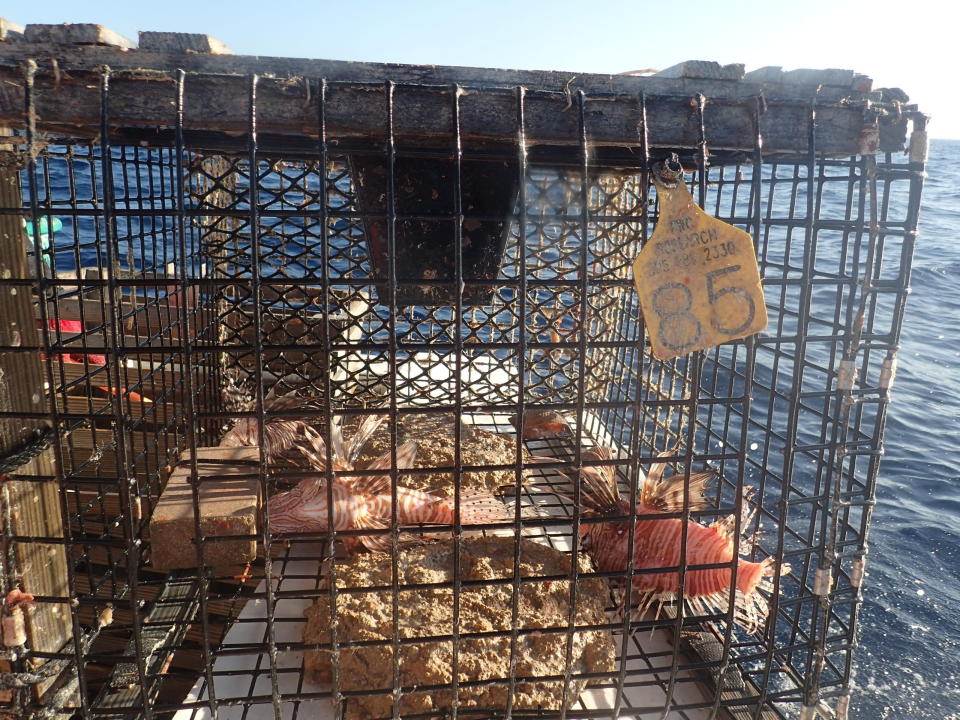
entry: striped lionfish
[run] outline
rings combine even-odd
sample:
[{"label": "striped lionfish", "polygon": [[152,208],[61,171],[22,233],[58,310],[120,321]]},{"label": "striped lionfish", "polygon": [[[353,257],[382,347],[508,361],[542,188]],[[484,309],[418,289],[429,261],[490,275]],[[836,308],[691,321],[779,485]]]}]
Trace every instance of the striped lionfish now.
[{"label": "striped lionfish", "polygon": [[[304,439],[308,439],[317,433],[305,419],[282,417],[268,418],[263,427],[264,441],[264,456],[268,463],[278,462],[282,459],[299,458],[299,454],[292,453]],[[220,447],[259,446],[259,418],[253,417],[239,418],[223,436],[219,444]],[[268,411],[302,409],[316,402],[313,398],[298,397],[293,391],[278,396],[273,388],[264,397],[264,408]],[[255,401],[250,393],[241,385],[228,378],[224,391],[226,403],[240,411],[251,411],[255,406]]]},{"label": "striped lionfish", "polygon": [[[320,435],[311,429],[305,434],[311,447],[299,447],[317,475],[305,478],[295,488],[271,497],[269,514],[271,529],[282,532],[321,532],[329,530],[328,487],[326,480],[327,456],[326,446]],[[391,453],[387,452],[371,462],[366,469],[380,471],[374,474],[334,478],[330,488],[333,501],[332,517],[334,530],[388,529],[392,513],[391,477],[383,472],[391,466]],[[455,520],[454,499],[438,497],[424,491],[398,486],[396,490],[398,521],[400,525],[435,524],[452,525]],[[336,471],[355,471],[354,465],[362,448],[383,421],[384,415],[370,415],[365,417],[350,440],[345,442],[342,434],[340,418],[335,416],[331,425],[332,469]],[[506,506],[491,495],[480,493],[460,496],[460,518],[462,524],[473,525],[507,522],[511,519]],[[417,442],[409,440],[396,448],[398,470],[412,467],[416,456]],[[378,534],[350,540],[348,547],[357,542],[372,550],[389,550],[389,535]]]},{"label": "striped lionfish", "polygon": [[[686,527],[686,562],[687,566],[731,563],[735,550],[744,553],[750,538],[735,542],[736,517],[731,515],[708,526],[675,517],[636,519],[632,554],[634,569],[653,569],[680,566],[682,534]],[[788,565],[777,566],[772,557],[754,563],[741,557],[737,563],[734,614],[735,622],[752,633],[768,615],[768,604],[764,594],[773,591],[772,577],[791,571]],[[627,570],[630,550],[627,521],[613,521],[588,524],[584,530],[587,550],[601,572]],[[620,494],[613,465],[595,466],[585,465],[581,471],[583,504],[593,516],[632,515],[629,501]],[[732,573],[729,568],[686,570],[683,597],[688,607],[703,614],[727,611]],[[681,474],[663,479],[664,462],[651,466],[640,491],[635,515],[653,515],[683,511],[685,475]],[[679,591],[679,571],[634,575],[634,594],[639,593],[637,611],[638,617],[655,604],[658,616],[664,605],[675,600]],[[689,509],[694,510],[706,508],[705,489],[713,475],[712,471],[692,473],[689,478]],[[611,451],[604,447],[595,447],[582,453],[583,463],[611,460]],[[741,527],[747,526],[752,516],[751,510],[742,517]]]}]

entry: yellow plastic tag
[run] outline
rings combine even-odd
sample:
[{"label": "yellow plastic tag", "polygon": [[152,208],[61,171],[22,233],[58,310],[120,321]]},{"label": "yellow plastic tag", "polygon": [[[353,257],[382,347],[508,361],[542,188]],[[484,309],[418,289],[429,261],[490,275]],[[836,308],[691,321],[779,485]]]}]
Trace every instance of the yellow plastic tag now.
[{"label": "yellow plastic tag", "polygon": [[660,210],[659,220],[653,234],[633,264],[635,282],[656,359],[665,360],[757,333],[766,327],[767,316],[753,241],[749,234],[706,214],[694,201],[682,181],[674,187],[667,187],[657,181]]}]

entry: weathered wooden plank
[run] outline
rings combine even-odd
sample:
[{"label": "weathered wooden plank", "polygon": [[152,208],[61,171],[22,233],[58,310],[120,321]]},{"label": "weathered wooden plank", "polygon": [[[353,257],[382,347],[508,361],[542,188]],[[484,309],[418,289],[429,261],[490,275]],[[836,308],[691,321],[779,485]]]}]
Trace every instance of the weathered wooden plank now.
[{"label": "weathered wooden plank", "polygon": [[[454,82],[475,87],[514,87],[521,85],[532,89],[566,94],[568,90],[582,89],[590,94],[598,92],[635,95],[642,89],[653,95],[686,94],[692,86],[683,79],[653,76],[613,75],[559,71],[537,71],[434,65],[392,64],[313,59],[238,55],[184,54],[177,52],[160,52],[144,49],[128,52],[99,47],[46,46],[36,44],[20,48],[13,46],[0,49],[0,66],[17,67],[19,63],[29,58],[35,59],[42,68],[54,56],[62,68],[77,71],[91,70],[106,64],[114,70],[155,70],[170,72],[179,67],[189,73],[232,74],[246,76],[255,73],[285,78],[325,78],[332,82],[380,83],[390,80],[400,84],[417,84],[444,87]],[[702,85],[711,95],[726,95],[736,92],[743,83],[716,81]],[[793,87],[791,93],[799,98],[803,91]]]},{"label": "weathered wooden plank", "polygon": [[654,74],[662,78],[687,78],[725,80],[742,80],[744,76],[744,65],[740,63],[721,65],[714,61],[688,60],[669,67]]},{"label": "weathered wooden plank", "polygon": [[136,43],[116,32],[99,24],[87,23],[65,23],[63,24],[28,24],[24,31],[24,40],[29,43],[42,43],[65,44],[96,45],[127,49],[136,48]]},{"label": "weathered wooden plank", "polygon": [[[117,478],[125,477],[129,474],[142,481],[153,476],[156,472],[158,458],[161,462],[165,456],[164,448],[149,448],[143,453],[135,451],[136,455],[129,460],[132,469],[130,473],[118,466],[116,449],[110,449],[97,452],[87,449],[78,448],[65,454],[69,467],[66,472],[72,477],[80,477],[101,478],[105,483],[114,482]],[[96,462],[91,462],[88,467],[84,467],[84,463],[96,455]],[[76,472],[71,470],[77,468]]]},{"label": "weathered wooden plank", "polygon": [[[527,101],[527,137],[533,142],[577,146],[577,113],[571,111],[572,93],[582,89],[587,96],[586,128],[592,144],[600,146],[637,146],[637,98],[642,91],[648,95],[648,133],[654,147],[695,147],[699,138],[696,117],[688,100],[699,92],[709,99],[705,118],[709,143],[715,147],[753,149],[754,103],[762,90],[767,108],[761,120],[765,152],[796,152],[807,120],[814,87],[793,83],[768,84],[736,80],[591,75],[464,68],[384,65],[201,54],[179,54],[142,51],[121,52],[95,48],[29,46],[30,52],[12,44],[0,46],[0,118],[22,123],[23,98],[21,62],[34,57],[39,64],[36,99],[40,125],[52,129],[99,128],[99,88],[93,68],[102,63],[114,68],[111,83],[111,123],[117,126],[154,129],[175,123],[173,68],[182,67],[190,73],[185,86],[185,128],[239,134],[247,129],[249,72],[263,73],[258,88],[258,129],[263,133],[315,137],[317,130],[315,100],[317,78],[355,83],[397,82],[394,119],[397,137],[411,141],[449,138],[452,122],[448,88],[456,82],[469,88],[461,100],[462,133],[465,141],[516,140],[514,93],[506,91],[521,84],[531,89]],[[328,92],[327,127],[331,137],[381,139],[384,132],[384,97],[381,87],[333,85]],[[852,88],[824,86],[818,96],[818,147],[829,153],[857,153],[867,95]],[[885,138],[886,150],[901,150],[904,140],[897,132]],[[51,59],[68,74],[51,72]]]},{"label": "weathered wooden plank", "polygon": [[231,50],[221,41],[207,34],[171,32],[139,31],[139,49],[164,52],[232,54]]},{"label": "weathered wooden plank", "polygon": [[[54,453],[49,449],[11,474],[11,478],[22,474],[50,478],[46,481],[0,480],[7,502],[11,508],[13,535],[57,539],[65,537],[58,484],[55,479]],[[37,595],[70,598],[65,551],[61,544],[31,543],[15,544],[20,586],[24,590]],[[0,352],[0,406],[4,411],[32,413],[45,410],[41,364],[38,354]],[[29,293],[17,291],[15,286],[0,284],[0,345],[12,346],[37,344],[37,329]],[[28,623],[28,643],[35,652],[58,652],[72,638],[69,606],[62,603],[43,603],[34,609]],[[27,275],[27,260],[19,217],[0,214],[0,277],[23,277]],[[0,420],[0,455],[4,455],[30,439],[42,424],[35,420],[10,418]],[[20,207],[22,201],[18,173],[13,166],[0,162],[0,208]],[[0,577],[0,587],[4,594],[19,583],[13,569],[4,564]],[[50,685],[53,679],[38,685],[36,692],[38,698]],[[0,142],[0,155],[9,152],[10,147]],[[0,139],[11,134],[8,129],[0,127]]]},{"label": "weathered wooden plank", "polygon": [[[259,449],[255,447],[224,448],[206,447],[197,449],[197,471],[201,481],[199,493],[201,530],[207,538],[255,534],[259,496],[257,476],[260,457]],[[197,564],[194,499],[190,482],[191,472],[189,452],[171,474],[150,519],[150,532],[152,548],[151,563],[154,569],[196,568]],[[243,539],[227,542],[213,542],[204,544],[204,562],[212,567],[248,562],[256,558],[256,539]]]},{"label": "weathered wooden plank", "polygon": [[179,647],[200,609],[199,595],[203,587],[199,579],[172,576],[167,580],[157,598],[146,608],[149,624],[142,626],[139,638],[130,637],[123,654],[129,656],[137,654],[137,641],[144,656],[146,689],[139,687],[141,675],[137,663],[128,661],[119,663],[114,669],[109,682],[101,691],[92,704],[94,708],[113,707],[127,707],[138,702],[142,691],[150,703],[154,702],[159,692],[163,675],[171,663],[175,649]]},{"label": "weathered wooden plank", "polygon": [[[226,617],[230,615],[237,600],[232,596],[221,598],[208,596],[208,611],[211,616],[217,616]],[[138,587],[138,599],[147,602],[153,601],[159,594],[164,586],[161,582],[143,579]],[[78,596],[92,596],[90,581],[88,575],[84,573],[77,573],[75,586]],[[121,626],[128,624],[131,614],[125,603],[117,603],[114,607],[114,624]],[[80,619],[82,624],[90,624],[101,608],[97,605],[83,603],[80,612]],[[101,586],[96,596],[106,601],[114,599],[112,595],[113,586],[108,583]],[[235,569],[238,575],[243,569],[243,565],[238,565]]]},{"label": "weathered wooden plank", "polygon": [[[144,401],[134,400],[125,395],[121,401],[121,411],[128,417],[130,422],[144,422],[151,425],[156,424],[164,425],[179,413],[182,414],[182,410],[178,410],[174,405],[160,402],[156,403],[147,400],[144,394]],[[97,416],[111,419],[114,415],[112,402],[105,392],[99,388],[95,388],[90,399],[82,395],[69,396],[65,398],[59,395],[57,402],[59,411],[71,414]]]},{"label": "weathered wooden plank", "polygon": [[782,66],[764,66],[745,73],[744,77],[747,81],[765,84],[777,84],[782,82],[783,72]]},{"label": "weathered wooden plank", "polygon": [[0,41],[16,41],[24,39],[23,38],[24,27],[4,18],[0,17]]},{"label": "weathered wooden plank", "polygon": [[[121,376],[126,377],[131,385],[130,389],[140,393],[156,401],[179,402],[183,398],[185,391],[179,370],[169,366],[159,369],[147,364],[139,364],[128,361],[121,369]],[[53,366],[55,387],[58,391],[69,383],[78,383],[72,387],[78,387],[82,384],[76,381],[87,381],[96,386],[109,386],[112,381],[107,366],[91,366],[89,373],[83,363],[55,362]],[[198,379],[195,385],[208,373],[198,366],[195,370]]]},{"label": "weathered wooden plank", "polygon": [[856,90],[858,92],[869,92],[872,81],[867,77],[851,70],[841,69],[797,69],[785,72],[780,66],[765,66],[746,73],[745,79],[752,82],[762,83],[814,87],[818,85]]},{"label": "weathered wooden plank", "polygon": [[[162,332],[172,338],[179,338],[180,309],[178,305],[180,293],[159,299],[146,298],[146,306],[138,300],[122,302],[119,308],[123,327],[128,333],[136,329],[147,336]],[[108,323],[112,316],[110,305],[99,299],[86,299],[69,298],[56,300],[57,314],[61,320],[82,320],[89,325],[103,323],[105,318]],[[48,312],[49,317],[53,315],[52,308]]]},{"label": "weathered wooden plank", "polygon": [[[381,83],[391,80],[399,84],[413,84],[443,88],[455,83],[474,88],[514,88],[521,85],[535,91],[567,94],[580,88],[589,95],[599,93],[635,96],[644,91],[651,96],[687,95],[698,92],[724,100],[755,96],[760,85],[754,83],[696,78],[671,78],[658,76],[610,75],[554,71],[531,71],[451,66],[388,64],[255,56],[174,53],[143,50],[121,52],[110,48],[31,45],[21,49],[13,45],[0,49],[0,65],[19,70],[19,64],[29,58],[35,59],[43,72],[52,58],[56,58],[60,68],[82,73],[106,64],[116,71],[132,71],[145,77],[155,70],[171,79],[173,70],[180,67],[189,73],[250,76],[254,72],[283,79],[324,78],[331,82]],[[810,99],[810,89],[787,84],[782,87],[764,87],[766,96],[784,100]],[[836,88],[821,93],[824,101],[839,100],[846,95]]]},{"label": "weathered wooden plank", "polygon": [[780,81],[787,84],[808,85],[822,85],[849,88],[853,85],[854,71],[845,69],[817,69],[802,68],[784,72]]},{"label": "weathered wooden plank", "polygon": [[[248,125],[247,79],[229,76],[191,76],[185,87],[184,125],[187,129],[239,133],[245,132]],[[308,99],[317,92],[301,80],[262,78],[258,86],[258,127],[262,132],[313,137],[317,133],[316,111]],[[163,115],[171,106],[175,89],[169,78],[132,78],[115,75],[111,82],[111,120],[113,125],[149,128],[172,125],[175,119]],[[54,79],[38,78],[36,98],[39,118],[63,128],[99,128],[100,100],[95,78],[61,80],[53,93]],[[331,136],[376,140],[384,137],[384,93],[365,87],[333,87],[328,91],[327,124]],[[395,91],[395,133],[400,139],[450,140],[452,117],[448,95],[434,90],[402,86]],[[516,132],[515,96],[501,91],[475,90],[461,99],[461,130],[465,141],[514,141]],[[689,100],[707,81],[680,79],[690,85],[682,96],[670,96],[648,103],[648,134],[654,146],[695,147],[699,139],[699,126]],[[728,98],[711,95],[704,121],[711,144],[726,148],[752,149],[754,106],[759,89]],[[635,97],[589,99],[585,118],[588,137],[594,145],[638,145],[638,109]],[[527,134],[531,142],[578,146],[577,114],[568,111],[568,95],[530,95],[526,102]],[[762,123],[766,152],[795,152],[809,113],[807,105],[780,104],[768,96]],[[817,145],[830,152],[854,152],[863,122],[863,107],[823,104],[818,111],[821,128]],[[23,102],[21,85],[7,81],[0,95],[0,119],[13,123],[22,117]]]},{"label": "weathered wooden plank", "polygon": [[[94,450],[112,445],[114,438],[114,433],[111,429],[82,427],[74,430],[63,438],[64,446],[81,449]],[[127,447],[138,453],[156,444],[153,439],[145,433],[133,432],[126,440]]]}]

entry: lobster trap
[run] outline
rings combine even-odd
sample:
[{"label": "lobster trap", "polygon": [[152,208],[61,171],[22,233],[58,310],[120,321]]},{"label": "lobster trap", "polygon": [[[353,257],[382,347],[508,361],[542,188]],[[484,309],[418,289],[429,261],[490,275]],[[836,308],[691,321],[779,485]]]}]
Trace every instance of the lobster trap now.
[{"label": "lobster trap", "polygon": [[[142,32],[139,48],[96,26],[29,26],[22,38],[0,41],[0,308],[0,445],[4,452],[0,717],[36,718],[559,717],[845,717],[848,705],[868,530],[916,232],[926,148],[925,119],[899,90],[872,90],[869,78],[852,73],[686,63],[649,77],[595,76],[235,57],[206,36]],[[698,206],[752,236],[770,322],[762,333],[666,361],[653,358],[630,267],[659,220],[653,165],[674,157]],[[693,578],[688,545],[668,567],[599,571],[583,535],[603,520],[582,503],[588,458],[613,476],[632,506],[658,462],[685,477],[709,469],[715,478],[698,506],[688,479],[680,508],[668,515],[687,529],[732,517],[737,556],[701,570],[735,572],[738,563],[767,561],[790,568],[764,589],[765,619],[747,630],[736,622],[735,587],[720,608],[662,601],[645,613],[631,604],[632,588],[653,569]],[[380,526],[277,532],[271,526],[271,501],[317,472],[267,452],[271,422],[306,423],[329,447],[374,414],[385,417],[378,442],[392,511]],[[425,531],[399,520],[401,488],[427,487],[450,499],[454,519]],[[480,488],[512,513],[486,528],[462,522],[467,493]],[[357,599],[382,610],[377,627],[355,628]],[[408,440],[437,452],[402,468],[399,446]],[[360,472],[327,462],[323,488]],[[538,412],[561,426],[556,432],[522,432]],[[474,620],[475,593],[504,613]],[[248,442],[222,447],[225,432],[243,423]],[[380,538],[380,551],[357,550],[364,537]],[[490,666],[472,662],[479,644]]]}]

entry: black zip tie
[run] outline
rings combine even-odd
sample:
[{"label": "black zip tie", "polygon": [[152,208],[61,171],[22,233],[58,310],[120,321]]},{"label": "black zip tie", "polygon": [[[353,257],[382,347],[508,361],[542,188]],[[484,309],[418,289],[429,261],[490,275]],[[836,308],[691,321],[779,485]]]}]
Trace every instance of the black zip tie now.
[{"label": "black zip tie", "polygon": [[33,438],[12,451],[0,460],[0,476],[7,475],[15,471],[46,451],[52,444],[55,433],[53,427],[47,426],[37,430]]},{"label": "black zip tie", "polygon": [[0,673],[0,690],[30,687],[58,674],[73,661],[69,659],[55,659],[49,661],[35,671],[13,672],[6,672]]}]

